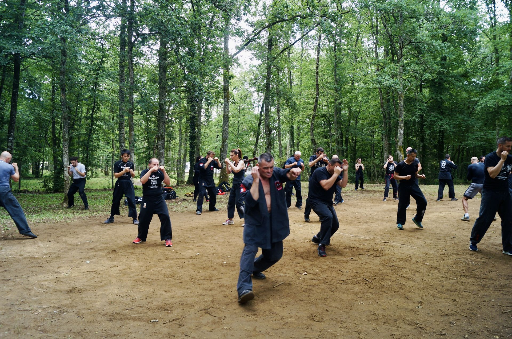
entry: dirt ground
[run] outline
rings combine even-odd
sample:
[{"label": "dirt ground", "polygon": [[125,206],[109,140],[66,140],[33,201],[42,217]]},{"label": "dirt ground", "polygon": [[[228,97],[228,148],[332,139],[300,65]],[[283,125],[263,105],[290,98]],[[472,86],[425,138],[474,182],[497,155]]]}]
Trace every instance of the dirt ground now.
[{"label": "dirt ground", "polygon": [[[469,202],[471,222],[461,221],[462,213],[461,200],[435,202],[436,186],[421,186],[429,202],[421,231],[410,220],[414,215],[415,203],[410,206],[404,231],[396,230],[396,201],[382,202],[383,185],[369,185],[365,191],[354,191],[350,184],[343,194],[345,202],[336,207],[341,226],[327,249],[327,258],[319,257],[310,239],[320,226],[317,216],[312,214],[312,223],[303,222],[303,211],[290,207],[291,235],[285,240],[283,259],[265,273],[268,279],[254,282],[255,299],[242,307],[237,302],[236,286],[240,256],[243,246],[241,221],[236,218],[234,226],[225,226],[227,196],[219,196],[219,212],[206,212],[197,217],[191,198],[169,201],[174,240],[173,248],[166,248],[159,238],[159,221],[155,215],[147,242],[139,245],[131,244],[138,232],[124,209],[113,225],[101,224],[109,212],[94,211],[94,200],[81,218],[58,224],[32,224],[32,229],[40,238],[32,240],[19,236],[15,228],[0,234],[0,338],[158,338],[165,337],[220,338],[282,337],[287,338],[419,338],[512,338],[512,258],[501,253],[500,219],[493,223],[476,253],[468,250],[469,235],[480,204],[479,196]],[[461,197],[465,186],[456,186],[457,197]]]}]

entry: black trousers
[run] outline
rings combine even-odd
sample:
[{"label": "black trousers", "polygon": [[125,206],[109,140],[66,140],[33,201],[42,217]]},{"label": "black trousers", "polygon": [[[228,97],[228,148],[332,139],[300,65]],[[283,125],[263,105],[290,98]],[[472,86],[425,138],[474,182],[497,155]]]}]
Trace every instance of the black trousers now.
[{"label": "black trousers", "polygon": [[[361,172],[361,174],[356,173],[355,178],[355,190],[359,189],[358,188],[358,186],[362,189],[364,189],[363,184],[364,186],[364,176]],[[359,184],[360,181],[360,186]]]},{"label": "black trousers", "polygon": [[333,203],[327,204],[323,202],[316,202],[316,201],[311,204],[314,212],[320,217],[321,227],[319,233],[316,235],[319,240],[320,238],[320,243],[324,245],[329,245],[332,236],[339,228],[339,223],[336,212],[332,204]]},{"label": "black trousers", "polygon": [[387,198],[389,193],[389,188],[390,184],[391,184],[393,191],[393,198],[397,198],[397,185],[396,181],[392,175],[390,175],[386,174],[385,179],[385,185],[384,198]]},{"label": "black trousers", "polygon": [[202,212],[203,198],[209,196],[209,210],[211,211],[215,209],[217,192],[216,191],[216,187],[213,186],[211,187],[200,186],[200,190],[199,195],[197,201],[197,206],[196,211]]},{"label": "black trousers", "polygon": [[132,219],[137,219],[137,213],[135,199],[133,183],[129,180],[118,180],[115,185],[114,189],[110,216],[112,217],[115,215],[120,215],[120,202],[124,194],[126,197],[128,202],[128,206],[129,212],[128,216],[134,218]]},{"label": "black trousers", "polygon": [[155,200],[147,200],[143,198],[139,218],[138,232],[138,236],[141,240],[145,241],[147,237],[149,226],[153,217],[153,214],[157,214],[159,218],[161,223],[160,232],[161,240],[172,239],[172,232],[171,223],[166,202],[162,196],[158,197],[155,197]]},{"label": "black trousers", "polygon": [[285,190],[285,195],[286,199],[287,207],[291,207],[291,197],[293,188],[295,187],[296,197],[296,207],[301,207],[302,205],[302,197],[301,184],[300,180],[294,180],[286,183]]},{"label": "black trousers", "polygon": [[453,179],[439,179],[438,198],[439,200],[443,198],[443,192],[446,184],[449,188],[449,198],[455,198],[454,188]]},{"label": "black trousers", "polygon": [[88,208],[88,204],[87,197],[84,191],[86,180],[85,178],[80,178],[78,179],[73,179],[73,181],[69,188],[67,195],[68,197],[68,207],[74,206],[74,194],[78,191],[81,198],[84,204],[84,208]]},{"label": "black trousers", "polygon": [[423,194],[418,185],[414,184],[412,185],[408,185],[400,184],[398,188],[399,195],[399,199],[397,215],[397,223],[404,225],[406,221],[406,210],[410,203],[410,199],[411,195],[416,201],[417,207],[417,212],[415,217],[414,217],[416,221],[421,222],[423,218],[426,208],[427,202]]},{"label": "black trousers", "polygon": [[235,206],[236,208],[240,219],[244,219],[244,200],[242,197],[243,195],[241,191],[241,184],[237,184],[233,183],[230,190],[228,202],[227,206],[228,214],[228,218],[233,219],[235,211]]}]

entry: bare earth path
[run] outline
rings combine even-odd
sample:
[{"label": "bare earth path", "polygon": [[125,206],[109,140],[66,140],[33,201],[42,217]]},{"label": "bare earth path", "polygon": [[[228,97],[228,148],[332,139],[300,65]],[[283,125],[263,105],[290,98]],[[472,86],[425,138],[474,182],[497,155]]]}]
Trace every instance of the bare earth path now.
[{"label": "bare earth path", "polygon": [[[311,223],[304,223],[302,211],[290,207],[291,234],[285,241],[284,259],[266,272],[268,279],[254,282],[255,299],[243,307],[236,303],[236,286],[239,259],[243,246],[241,221],[237,219],[234,226],[223,226],[227,196],[219,197],[221,212],[206,212],[197,217],[190,198],[169,202],[174,236],[172,248],[166,248],[159,239],[158,218],[154,218],[147,243],[132,245],[137,232],[128,217],[118,217],[113,225],[102,225],[105,216],[91,216],[84,211],[83,218],[59,224],[33,224],[32,228],[40,237],[34,240],[23,239],[14,228],[0,235],[0,338],[160,338],[164,337],[231,338],[281,337],[292,338],[419,338],[512,338],[512,257],[501,254],[500,218],[492,225],[476,253],[468,251],[469,234],[480,205],[479,196],[470,202],[471,222],[463,222],[461,202],[435,201],[436,186],[422,186],[429,203],[424,221],[425,230],[418,230],[410,220],[414,216],[415,203],[409,208],[405,230],[397,231],[395,224],[397,203],[393,201],[382,202],[382,185],[370,185],[366,191],[343,191],[346,202],[336,207],[341,226],[327,249],[327,257],[319,258],[310,239],[319,228],[318,218],[313,214]],[[456,193],[460,198],[465,187],[456,186]]]}]

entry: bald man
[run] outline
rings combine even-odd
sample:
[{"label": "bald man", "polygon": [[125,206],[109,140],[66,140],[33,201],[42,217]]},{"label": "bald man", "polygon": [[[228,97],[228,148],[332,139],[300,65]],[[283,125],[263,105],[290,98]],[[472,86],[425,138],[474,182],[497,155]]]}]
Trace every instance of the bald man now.
[{"label": "bald man", "polygon": [[17,200],[12,193],[10,186],[10,179],[18,183],[20,177],[17,163],[10,164],[12,156],[9,152],[5,151],[0,154],[0,206],[3,206],[7,211],[13,220],[18,229],[19,233],[30,238],[37,238],[37,236],[33,233],[28,225],[24,212]]}]

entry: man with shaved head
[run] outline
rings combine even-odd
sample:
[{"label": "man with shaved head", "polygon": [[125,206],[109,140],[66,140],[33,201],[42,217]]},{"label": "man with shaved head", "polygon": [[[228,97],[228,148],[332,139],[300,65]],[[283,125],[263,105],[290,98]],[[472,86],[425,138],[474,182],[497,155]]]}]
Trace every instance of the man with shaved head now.
[{"label": "man with shaved head", "polygon": [[10,164],[12,156],[9,152],[5,151],[0,154],[0,206],[3,206],[7,211],[13,220],[18,229],[19,233],[30,238],[37,238],[37,236],[33,233],[28,225],[24,212],[17,200],[12,193],[10,186],[10,179],[11,179],[18,183],[20,177],[17,163]]}]

